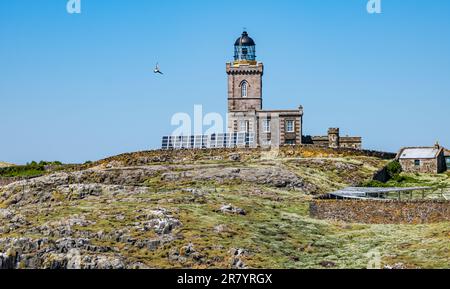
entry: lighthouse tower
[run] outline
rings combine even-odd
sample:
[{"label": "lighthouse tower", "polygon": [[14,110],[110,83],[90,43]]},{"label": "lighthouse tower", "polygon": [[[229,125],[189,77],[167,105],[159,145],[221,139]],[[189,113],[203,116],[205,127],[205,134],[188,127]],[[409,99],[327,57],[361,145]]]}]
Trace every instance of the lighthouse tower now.
[{"label": "lighthouse tower", "polygon": [[227,63],[226,71],[228,75],[228,112],[238,111],[261,110],[262,108],[262,78],[264,69],[263,64],[256,61],[256,46],[254,41],[248,34],[245,30],[236,41],[234,45],[234,61],[230,63]]}]

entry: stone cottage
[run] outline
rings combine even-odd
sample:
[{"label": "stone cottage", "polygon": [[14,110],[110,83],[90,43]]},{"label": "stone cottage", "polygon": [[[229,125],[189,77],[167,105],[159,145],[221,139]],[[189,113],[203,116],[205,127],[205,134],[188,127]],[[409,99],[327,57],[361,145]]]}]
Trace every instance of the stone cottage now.
[{"label": "stone cottage", "polygon": [[430,173],[432,174],[441,173],[447,170],[446,162],[444,154],[445,149],[438,144],[434,145],[436,146],[430,147],[406,147],[401,149],[397,155],[396,159],[399,161],[402,167],[403,171],[411,173]]}]

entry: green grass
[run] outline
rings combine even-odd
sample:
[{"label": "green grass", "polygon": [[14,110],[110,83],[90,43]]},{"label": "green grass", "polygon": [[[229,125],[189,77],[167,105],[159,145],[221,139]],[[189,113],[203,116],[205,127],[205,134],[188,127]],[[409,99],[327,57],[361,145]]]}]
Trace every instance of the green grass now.
[{"label": "green grass", "polygon": [[57,161],[53,162],[48,162],[42,161],[38,163],[33,161],[33,162],[29,163],[25,165],[17,166],[6,166],[2,167],[0,164],[0,177],[33,177],[40,176],[46,173],[46,167],[53,167],[56,169],[63,166],[62,163]]},{"label": "green grass", "polygon": [[44,166],[32,166],[34,167],[26,166],[13,166],[15,167],[10,167],[0,168],[0,177],[31,177],[43,175],[45,172]]}]

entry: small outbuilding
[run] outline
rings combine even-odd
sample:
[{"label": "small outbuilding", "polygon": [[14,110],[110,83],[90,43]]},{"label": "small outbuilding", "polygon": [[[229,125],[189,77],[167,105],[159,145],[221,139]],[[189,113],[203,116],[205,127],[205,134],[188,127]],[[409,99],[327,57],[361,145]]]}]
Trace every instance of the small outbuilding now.
[{"label": "small outbuilding", "polygon": [[444,153],[444,155],[446,160],[447,170],[450,170],[450,150],[446,149]]},{"label": "small outbuilding", "polygon": [[430,147],[406,147],[401,149],[396,158],[400,163],[404,172],[415,173],[433,173],[433,174],[445,172],[447,170],[446,159],[444,153],[445,149],[438,144],[434,145],[436,146]]}]

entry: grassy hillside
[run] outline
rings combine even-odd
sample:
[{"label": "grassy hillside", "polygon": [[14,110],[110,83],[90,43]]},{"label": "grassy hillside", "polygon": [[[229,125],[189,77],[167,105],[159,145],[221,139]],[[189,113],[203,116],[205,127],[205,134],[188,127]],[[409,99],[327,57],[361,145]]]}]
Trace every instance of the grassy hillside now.
[{"label": "grassy hillside", "polygon": [[373,255],[380,255],[382,266],[417,268],[448,268],[450,227],[448,223],[415,226],[405,225],[366,225],[314,220],[309,216],[308,202],[314,195],[351,185],[361,184],[370,179],[375,171],[386,164],[387,160],[357,154],[339,152],[290,149],[277,155],[256,150],[241,151],[235,150],[207,151],[147,152],[117,156],[66,172],[62,172],[0,188],[0,251],[11,259],[18,254],[21,258],[12,263],[21,268],[148,268],[366,268],[373,260]]}]

